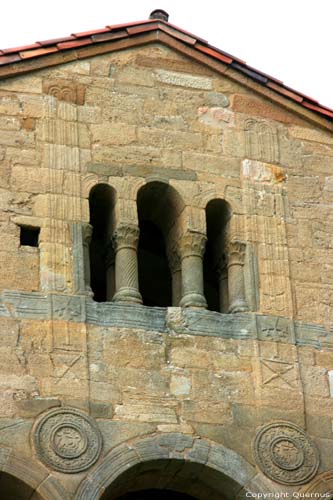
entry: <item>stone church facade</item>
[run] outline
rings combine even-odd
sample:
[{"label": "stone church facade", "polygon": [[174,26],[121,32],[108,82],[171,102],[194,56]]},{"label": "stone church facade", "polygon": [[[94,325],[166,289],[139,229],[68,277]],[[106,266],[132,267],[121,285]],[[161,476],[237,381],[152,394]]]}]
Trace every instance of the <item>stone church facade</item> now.
[{"label": "stone church facade", "polygon": [[0,269],[0,497],[9,500],[105,500],[148,498],[233,500],[266,496],[333,498],[333,156],[332,111],[168,22],[165,12],[157,11],[148,21],[117,26],[0,52]]}]

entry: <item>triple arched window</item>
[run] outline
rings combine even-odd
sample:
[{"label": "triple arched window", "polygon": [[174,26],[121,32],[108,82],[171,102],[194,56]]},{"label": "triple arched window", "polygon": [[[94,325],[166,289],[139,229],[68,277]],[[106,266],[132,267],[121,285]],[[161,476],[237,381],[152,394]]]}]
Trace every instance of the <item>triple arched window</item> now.
[{"label": "triple arched window", "polygon": [[245,244],[239,241],[230,241],[228,229],[231,217],[230,205],[224,199],[213,199],[206,205],[206,234],[188,229],[187,214],[185,203],[177,191],[171,185],[157,181],[151,181],[141,187],[137,195],[137,218],[133,221],[119,220],[117,208],[117,194],[114,188],[106,184],[98,184],[91,190],[89,198],[90,222],[86,244],[89,249],[86,253],[87,261],[85,265],[86,280],[90,286],[93,299],[98,302],[108,301],[142,303],[143,305],[165,307],[174,306],[206,308],[223,313],[243,311],[247,310],[244,288],[244,262]]}]

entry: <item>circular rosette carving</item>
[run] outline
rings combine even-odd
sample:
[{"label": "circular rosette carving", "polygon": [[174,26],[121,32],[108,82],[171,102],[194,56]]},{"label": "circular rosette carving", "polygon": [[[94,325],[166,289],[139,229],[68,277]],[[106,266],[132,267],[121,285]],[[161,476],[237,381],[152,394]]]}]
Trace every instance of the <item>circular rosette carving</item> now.
[{"label": "circular rosette carving", "polygon": [[263,426],[257,433],[254,444],[254,453],[256,462],[266,476],[279,483],[289,485],[298,485],[306,483],[312,479],[316,473],[319,465],[319,455],[317,449],[302,429],[293,423],[285,422],[276,422]]},{"label": "circular rosette carving", "polygon": [[50,411],[43,415],[36,423],[33,429],[32,438],[38,457],[41,461],[55,470],[66,473],[77,473],[86,470],[95,463],[100,454],[102,446],[102,437],[94,421],[88,416],[79,410],[74,408],[58,408]]}]

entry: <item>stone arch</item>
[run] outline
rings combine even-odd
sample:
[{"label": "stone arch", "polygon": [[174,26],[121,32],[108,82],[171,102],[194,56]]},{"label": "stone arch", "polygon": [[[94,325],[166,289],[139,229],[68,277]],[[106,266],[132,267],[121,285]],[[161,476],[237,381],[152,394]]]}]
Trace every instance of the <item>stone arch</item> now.
[{"label": "stone arch", "polygon": [[[152,486],[157,489],[163,489],[166,484],[163,480],[168,473],[179,477],[184,476],[184,486],[168,481],[169,488],[174,490],[178,489],[182,493],[191,494],[188,480],[193,483],[194,479],[198,478],[201,493],[194,496],[200,500],[205,500],[209,497],[213,500],[231,500],[248,491],[272,492],[272,483],[260,474],[256,474],[255,468],[235,452],[219,444],[206,440],[179,433],[167,433],[137,439],[133,441],[116,446],[80,485],[75,496],[75,500],[82,500],[115,499],[122,494],[131,482],[135,487],[135,481],[141,473],[148,473],[151,468],[155,471]],[[217,490],[212,488],[211,484],[218,485]],[[158,474],[161,481],[158,484]],[[164,476],[160,474],[162,468]]]},{"label": "stone arch", "polygon": [[26,498],[28,500],[69,500],[69,494],[50,473],[48,469],[31,457],[26,456],[22,453],[18,453],[9,448],[0,448],[0,491],[3,493],[4,488],[1,487],[1,481],[7,481],[8,488],[11,488],[12,484],[16,483],[19,488],[22,488],[22,499]]},{"label": "stone arch", "polygon": [[181,291],[180,286],[181,281],[180,268],[180,256],[177,242],[184,230],[183,219],[185,204],[178,191],[167,182],[159,180],[151,180],[139,189],[137,196],[137,205],[140,234],[138,253],[139,282],[144,304],[162,306],[179,305]]},{"label": "stone arch", "polygon": [[112,244],[112,235],[115,229],[115,220],[114,209],[116,201],[116,190],[108,184],[100,183],[92,187],[89,194],[90,224],[92,230],[89,248],[90,276],[90,284],[93,294],[93,299],[99,302],[104,302],[112,299],[115,290],[114,277],[114,254]]},{"label": "stone arch", "polygon": [[85,176],[84,176],[82,180],[81,187],[81,194],[82,198],[84,198],[88,199],[91,191],[94,187],[94,186],[98,184],[98,175],[96,174],[89,174]]},{"label": "stone arch", "polygon": [[333,471],[327,471],[320,474],[315,478],[307,485],[301,488],[297,493],[300,496],[297,498],[302,498],[301,494],[312,494],[316,493],[322,495],[326,495],[327,500],[331,500],[333,497]]}]

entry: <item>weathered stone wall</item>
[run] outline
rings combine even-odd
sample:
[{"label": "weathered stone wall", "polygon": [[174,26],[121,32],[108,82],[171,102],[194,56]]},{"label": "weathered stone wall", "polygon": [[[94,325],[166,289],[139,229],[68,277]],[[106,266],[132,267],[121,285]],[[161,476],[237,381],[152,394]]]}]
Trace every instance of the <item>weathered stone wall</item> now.
[{"label": "weathered stone wall", "polygon": [[[254,84],[231,73],[222,77],[160,45],[152,45],[34,72],[0,82],[0,222],[0,326],[0,444],[35,457],[35,446],[29,440],[35,418],[45,410],[62,406],[79,408],[95,419],[105,442],[100,459],[120,443],[154,433],[180,433],[204,438],[228,447],[254,466],[253,443],[257,428],[272,421],[290,421],[306,431],[320,451],[319,473],[333,470],[333,339],[332,326],[333,292],[332,200],[333,186],[333,134],[312,124],[307,116],[270,102],[269,98],[259,95]],[[232,208],[231,237],[246,242],[245,282],[246,296],[252,312],[227,316],[212,312],[153,309],[142,306],[94,304],[85,290],[81,225],[89,222],[88,195],[97,183],[108,183],[117,191],[116,223],[137,223],[136,199],[139,188],[152,179],[171,183],[185,203],[182,229],[205,233],[205,208],[210,199],[225,198]],[[20,226],[40,227],[39,248],[20,245]],[[65,475],[58,471],[56,477],[72,495],[86,473]]]}]

